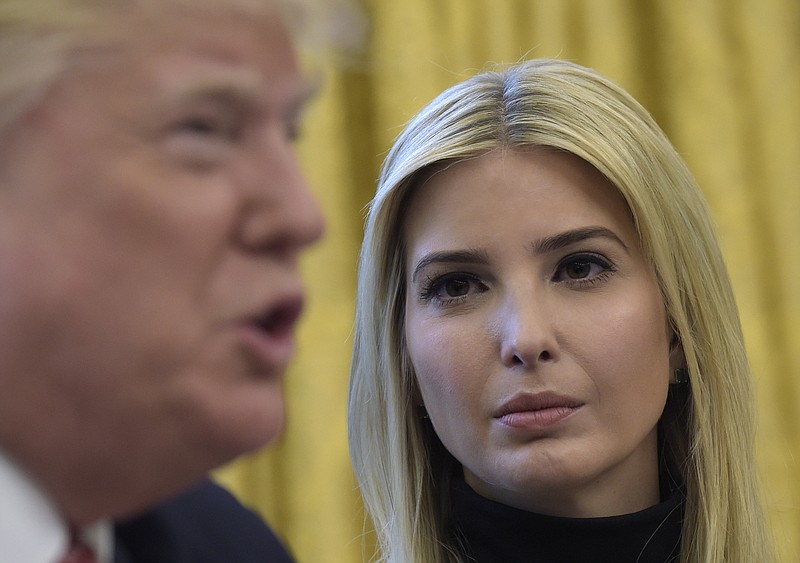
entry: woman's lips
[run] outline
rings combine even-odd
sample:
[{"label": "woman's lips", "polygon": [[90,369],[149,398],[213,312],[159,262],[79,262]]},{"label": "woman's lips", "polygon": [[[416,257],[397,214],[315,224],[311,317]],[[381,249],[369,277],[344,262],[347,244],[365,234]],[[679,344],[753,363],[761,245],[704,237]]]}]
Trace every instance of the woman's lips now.
[{"label": "woman's lips", "polygon": [[502,405],[494,414],[494,418],[502,424],[511,428],[533,430],[543,430],[556,424],[573,414],[582,407],[583,403],[575,399],[550,392],[518,395]]},{"label": "woman's lips", "polygon": [[249,317],[238,324],[238,335],[253,360],[258,371],[274,376],[281,376],[294,353],[295,343],[295,329],[303,308],[303,297],[297,297],[283,300],[260,315]]},{"label": "woman's lips", "polygon": [[551,426],[574,413],[578,407],[552,407],[538,410],[510,413],[499,418],[500,422],[505,425],[513,428],[526,429],[543,429]]}]

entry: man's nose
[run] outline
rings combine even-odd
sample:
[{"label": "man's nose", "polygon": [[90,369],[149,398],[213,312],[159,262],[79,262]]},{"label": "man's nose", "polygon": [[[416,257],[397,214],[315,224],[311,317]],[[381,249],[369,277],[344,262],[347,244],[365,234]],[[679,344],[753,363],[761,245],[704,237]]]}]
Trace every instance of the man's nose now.
[{"label": "man's nose", "polygon": [[293,147],[287,142],[269,143],[268,150],[253,154],[251,171],[245,181],[246,199],[243,219],[239,236],[241,244],[251,251],[281,253],[294,255],[318,240],[324,232],[325,223],[322,211],[300,166]]}]

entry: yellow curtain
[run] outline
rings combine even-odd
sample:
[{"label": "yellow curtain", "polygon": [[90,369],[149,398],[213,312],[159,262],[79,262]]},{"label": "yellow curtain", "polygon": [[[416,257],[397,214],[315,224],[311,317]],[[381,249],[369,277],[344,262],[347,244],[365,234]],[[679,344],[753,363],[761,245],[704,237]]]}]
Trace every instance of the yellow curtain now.
[{"label": "yellow curtain", "polygon": [[345,416],[357,255],[362,233],[363,207],[372,195],[380,161],[405,122],[441,90],[491,65],[535,57],[561,57],[596,68],[624,86],[651,111],[689,163],[713,207],[738,298],[758,392],[760,424],[758,451],[772,528],[783,561],[800,561],[800,288],[800,1],[784,0],[362,0],[369,30],[362,55],[346,64],[327,62],[325,90],[308,113],[300,153],[329,218],[328,238],[306,259],[305,268],[311,300],[301,331],[299,354],[286,379],[290,421],[280,444],[222,469],[217,476],[246,502],[260,511],[289,543],[301,563],[353,563],[365,561],[371,547],[363,548],[364,518],[347,453]]}]

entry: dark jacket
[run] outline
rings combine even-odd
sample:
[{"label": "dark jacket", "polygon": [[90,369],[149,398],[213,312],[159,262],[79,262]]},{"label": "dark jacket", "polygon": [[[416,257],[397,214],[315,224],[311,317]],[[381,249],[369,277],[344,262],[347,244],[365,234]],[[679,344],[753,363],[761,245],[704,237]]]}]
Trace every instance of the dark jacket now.
[{"label": "dark jacket", "polygon": [[294,561],[274,534],[256,514],[239,503],[229,492],[210,481],[205,481],[199,485],[166,502],[145,514],[115,526],[115,540],[114,563],[290,563]]}]

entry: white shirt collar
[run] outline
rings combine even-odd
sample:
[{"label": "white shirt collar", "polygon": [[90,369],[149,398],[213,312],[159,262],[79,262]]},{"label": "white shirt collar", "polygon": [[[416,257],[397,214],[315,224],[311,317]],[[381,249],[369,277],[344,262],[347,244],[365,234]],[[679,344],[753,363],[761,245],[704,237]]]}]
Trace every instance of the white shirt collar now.
[{"label": "white shirt collar", "polygon": [[[4,560],[31,563],[54,563],[65,554],[68,544],[68,528],[56,507],[43,491],[24,471],[0,449],[0,534],[0,551]],[[95,550],[99,563],[110,563],[113,549],[113,534],[110,522],[103,520],[86,527],[81,533],[82,539]]]}]

